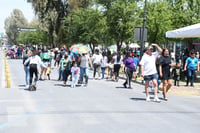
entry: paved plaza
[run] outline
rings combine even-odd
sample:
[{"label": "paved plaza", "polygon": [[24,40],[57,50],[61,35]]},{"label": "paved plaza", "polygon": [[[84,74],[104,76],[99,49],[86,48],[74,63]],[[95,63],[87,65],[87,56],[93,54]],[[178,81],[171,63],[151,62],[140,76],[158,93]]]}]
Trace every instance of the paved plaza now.
[{"label": "paved plaza", "polygon": [[[56,69],[52,69],[51,80],[39,81],[37,91],[28,91],[25,87],[24,72],[22,62],[22,60],[8,60],[9,68],[11,72],[11,88],[2,87],[0,90],[0,133],[148,133],[195,133],[199,133],[200,127],[200,96],[180,96],[172,94],[169,94],[168,101],[162,100],[162,93],[157,94],[161,100],[160,104],[152,101],[147,103],[145,100],[144,86],[136,83],[132,83],[133,89],[127,89],[123,88],[123,84],[124,80],[120,78],[119,82],[115,82],[107,80],[89,80],[89,84],[86,88],[80,86],[72,89],[69,85],[64,87],[62,81],[57,81],[58,74]],[[2,77],[2,71],[0,72],[1,80],[0,85],[3,86]],[[2,54],[1,56],[1,71],[3,68]],[[151,98],[153,99],[153,93],[151,93]]]}]

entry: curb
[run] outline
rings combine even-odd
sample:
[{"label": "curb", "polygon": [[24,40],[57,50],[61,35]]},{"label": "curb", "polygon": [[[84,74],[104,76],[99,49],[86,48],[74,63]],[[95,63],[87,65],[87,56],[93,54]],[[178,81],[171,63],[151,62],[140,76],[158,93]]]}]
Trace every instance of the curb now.
[{"label": "curb", "polygon": [[8,62],[7,60],[5,51],[4,50],[3,55],[5,67],[5,80],[6,78],[5,83],[6,81],[5,85],[6,83],[6,88],[10,88],[11,87],[10,76],[10,72]]}]

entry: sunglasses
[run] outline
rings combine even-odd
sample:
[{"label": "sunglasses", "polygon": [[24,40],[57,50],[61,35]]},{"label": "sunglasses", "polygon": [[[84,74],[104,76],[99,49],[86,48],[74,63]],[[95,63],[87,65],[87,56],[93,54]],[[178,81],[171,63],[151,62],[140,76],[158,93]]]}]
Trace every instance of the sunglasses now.
[{"label": "sunglasses", "polygon": [[148,49],[151,51],[153,51],[153,48]]}]

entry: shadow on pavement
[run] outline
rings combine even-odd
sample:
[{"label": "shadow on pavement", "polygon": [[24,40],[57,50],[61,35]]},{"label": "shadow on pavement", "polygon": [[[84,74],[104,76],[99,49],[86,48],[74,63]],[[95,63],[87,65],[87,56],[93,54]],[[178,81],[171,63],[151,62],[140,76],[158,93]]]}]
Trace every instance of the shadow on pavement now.
[{"label": "shadow on pavement", "polygon": [[132,88],[126,88],[122,86],[118,87],[116,87],[114,88],[121,89],[129,89],[130,90]]},{"label": "shadow on pavement", "polygon": [[130,98],[131,100],[138,101],[146,101],[146,99],[144,98]]},{"label": "shadow on pavement", "polygon": [[59,86],[66,87],[70,87],[71,85],[58,84],[54,84],[54,86]]},{"label": "shadow on pavement", "polygon": [[26,87],[26,85],[18,85],[18,87]]}]

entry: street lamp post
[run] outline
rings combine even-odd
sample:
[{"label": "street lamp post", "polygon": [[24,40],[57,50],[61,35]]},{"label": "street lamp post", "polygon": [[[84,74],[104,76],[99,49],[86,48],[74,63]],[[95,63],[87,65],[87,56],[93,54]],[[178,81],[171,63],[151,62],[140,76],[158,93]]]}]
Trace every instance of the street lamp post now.
[{"label": "street lamp post", "polygon": [[144,14],[143,21],[142,34],[141,41],[140,54],[140,60],[143,54],[144,40],[144,36],[146,24],[146,10],[147,0],[145,0],[144,7]]}]

